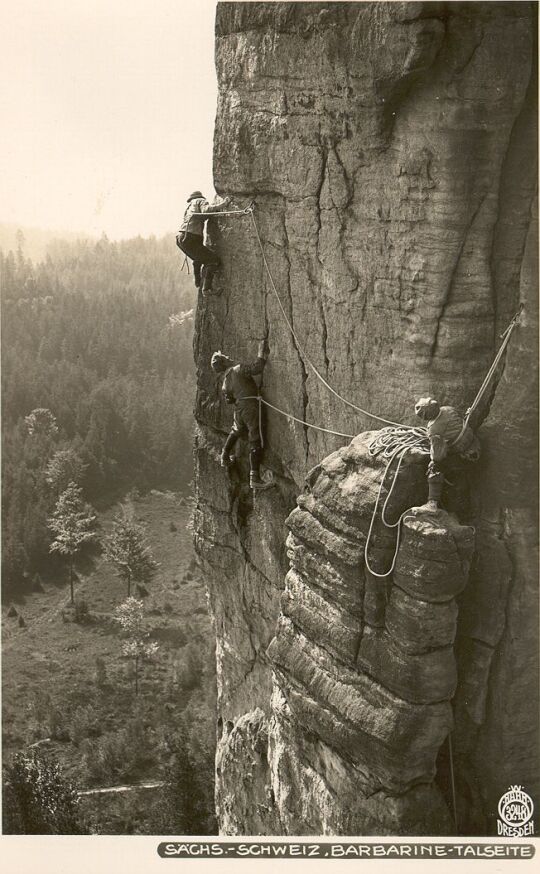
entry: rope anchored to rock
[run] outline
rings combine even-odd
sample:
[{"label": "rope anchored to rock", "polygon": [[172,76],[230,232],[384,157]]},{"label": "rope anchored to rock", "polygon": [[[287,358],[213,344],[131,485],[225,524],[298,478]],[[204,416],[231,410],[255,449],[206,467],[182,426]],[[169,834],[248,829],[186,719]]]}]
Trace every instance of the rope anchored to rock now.
[{"label": "rope anchored to rock", "polygon": [[524,306],[522,302],[519,308],[505,330],[500,336],[503,341],[485,378],[473,402],[467,411],[461,432],[453,443],[458,443],[465,431],[473,414],[479,405],[488,387],[502,357],[511,338],[512,334],[520,319]]},{"label": "rope anchored to rock", "polygon": [[274,405],[259,395],[254,395],[237,399],[240,401],[245,400],[257,400],[259,403],[259,429],[261,432],[261,405],[263,404],[278,413],[290,420],[309,428],[333,435],[349,439],[353,439],[355,435],[348,434],[313,424],[295,416],[285,411]]},{"label": "rope anchored to rock", "polygon": [[[386,517],[387,506],[395,486],[400,468],[405,454],[413,449],[425,455],[430,455],[430,442],[426,428],[384,428],[368,444],[369,453],[373,458],[379,455],[388,460],[379,488],[373,513],[371,519],[364,553],[366,568],[375,577],[383,579],[391,575],[395,567],[400,542],[402,521],[409,512],[410,507],[400,515],[396,522],[390,523]],[[368,554],[374,525],[385,482],[393,464],[397,458],[397,465],[394,471],[392,482],[381,511],[381,520],[386,529],[398,528],[394,554],[389,570],[380,574],[371,567]],[[455,446],[464,435],[472,414],[479,404],[507,347],[513,331],[518,323],[523,308],[522,304],[501,336],[503,341],[473,402],[467,412],[461,432],[449,446]]]}]

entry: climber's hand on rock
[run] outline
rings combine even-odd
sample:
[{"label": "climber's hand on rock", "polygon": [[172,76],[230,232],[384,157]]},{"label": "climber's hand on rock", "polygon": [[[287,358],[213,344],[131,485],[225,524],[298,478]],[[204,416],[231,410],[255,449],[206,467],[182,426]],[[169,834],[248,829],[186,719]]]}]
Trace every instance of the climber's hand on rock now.
[{"label": "climber's hand on rock", "polygon": [[268,357],[269,351],[267,342],[264,338],[262,341],[259,341],[258,348],[258,357],[266,359]]}]

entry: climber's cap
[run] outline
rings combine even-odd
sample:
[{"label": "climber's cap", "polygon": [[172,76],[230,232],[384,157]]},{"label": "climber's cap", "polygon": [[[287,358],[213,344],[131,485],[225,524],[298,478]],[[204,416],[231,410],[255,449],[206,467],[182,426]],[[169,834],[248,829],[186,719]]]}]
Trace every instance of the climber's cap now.
[{"label": "climber's cap", "polygon": [[187,199],[188,204],[191,200],[198,198],[202,198],[203,196],[202,192],[198,190],[195,190],[197,191],[192,192]]},{"label": "climber's cap", "polygon": [[220,351],[216,351],[212,356],[211,361],[211,369],[218,373],[223,372],[233,365],[233,361],[227,356]]},{"label": "climber's cap", "polygon": [[434,419],[439,415],[440,409],[439,403],[433,397],[427,397],[425,398],[420,398],[415,406],[415,414],[422,419],[430,421]]}]

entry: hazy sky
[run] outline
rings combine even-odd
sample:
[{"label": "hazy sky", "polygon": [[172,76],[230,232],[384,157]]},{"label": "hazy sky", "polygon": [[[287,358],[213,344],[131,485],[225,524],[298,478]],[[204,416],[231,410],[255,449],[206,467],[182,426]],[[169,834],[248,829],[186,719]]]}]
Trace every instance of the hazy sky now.
[{"label": "hazy sky", "polygon": [[216,101],[216,87],[213,55],[215,0],[4,0],[0,44],[0,116],[3,122],[0,143],[0,221],[45,228],[81,231],[115,238],[164,233],[176,228],[188,193],[197,187],[212,195],[212,140]]}]

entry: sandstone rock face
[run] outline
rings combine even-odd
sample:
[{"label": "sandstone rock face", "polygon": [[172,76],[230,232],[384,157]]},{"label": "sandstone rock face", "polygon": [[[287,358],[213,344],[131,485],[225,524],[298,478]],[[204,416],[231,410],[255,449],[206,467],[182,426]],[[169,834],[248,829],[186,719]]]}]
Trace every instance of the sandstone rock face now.
[{"label": "sandstone rock face", "polygon": [[[219,3],[216,30],[216,62],[219,85],[214,170],[218,192],[256,201],[256,219],[274,282],[298,340],[292,338],[265,270],[250,218],[219,219],[210,231],[223,263],[215,282],[222,294],[199,302],[194,350],[198,367],[195,540],[206,572],[216,633],[219,689],[217,808],[224,833],[419,833],[456,829],[448,814],[446,737],[452,724],[459,832],[495,834],[498,799],[511,783],[520,783],[538,802],[537,721],[537,411],[536,82],[533,7],[527,3],[496,3]],[[406,518],[394,575],[384,583],[362,570],[367,529],[382,469],[366,450],[369,434],[350,441],[295,424],[272,411],[266,415],[265,463],[274,472],[276,488],[253,497],[246,488],[247,468],[239,463],[229,475],[217,462],[230,417],[208,364],[217,347],[238,360],[254,358],[257,340],[267,335],[271,351],[262,386],[266,400],[299,418],[354,436],[379,424],[344,404],[315,377],[310,361],[341,394],[362,407],[397,422],[413,423],[414,399],[428,393],[463,409],[470,404],[495,354],[502,331],[521,300],[526,308],[500,368],[475,417],[484,454],[470,478],[470,510],[431,521],[420,514]],[[424,459],[410,454],[389,507],[389,516],[425,501]],[[372,567],[386,569],[394,551],[391,531],[374,529]],[[472,545],[469,524],[477,528],[469,582],[465,586]]]}]

